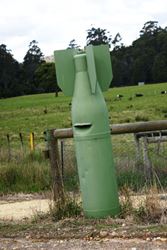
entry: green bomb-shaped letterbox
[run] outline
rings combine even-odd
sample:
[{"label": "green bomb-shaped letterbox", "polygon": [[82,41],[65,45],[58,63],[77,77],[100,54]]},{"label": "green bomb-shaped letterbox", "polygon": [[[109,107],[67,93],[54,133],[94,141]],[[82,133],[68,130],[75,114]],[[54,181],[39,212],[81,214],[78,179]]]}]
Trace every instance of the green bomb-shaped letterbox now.
[{"label": "green bomb-shaped letterbox", "polygon": [[112,70],[109,49],[107,45],[94,46],[90,45],[83,51],[72,49],[62,50],[54,52],[56,71],[58,83],[65,95],[73,96],[72,103],[72,120],[76,154],[79,176],[84,214],[89,217],[100,218],[117,215],[119,212],[119,203],[116,176],[113,161],[111,139],[107,108],[101,91],[107,91],[112,79]]}]

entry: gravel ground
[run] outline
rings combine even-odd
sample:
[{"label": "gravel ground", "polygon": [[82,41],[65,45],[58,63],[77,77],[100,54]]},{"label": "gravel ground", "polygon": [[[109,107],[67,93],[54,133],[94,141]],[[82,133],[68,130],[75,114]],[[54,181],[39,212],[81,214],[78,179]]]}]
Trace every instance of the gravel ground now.
[{"label": "gravel ground", "polygon": [[21,221],[25,219],[31,218],[38,213],[45,213],[49,211],[49,207],[51,203],[51,199],[47,199],[48,194],[27,194],[19,193],[21,194],[9,195],[1,196],[0,199],[0,220],[8,220]]},{"label": "gravel ground", "polygon": [[[81,217],[77,218],[69,218],[56,222],[51,221],[51,220],[31,222],[30,218],[34,215],[40,212],[47,212],[49,209],[50,200],[44,195],[19,194],[13,196],[11,195],[0,197],[0,249],[28,249],[32,250],[39,249],[70,249],[110,249],[115,250],[113,249],[149,250],[167,250],[167,226],[158,224],[153,226],[147,225],[135,225],[131,218],[127,220],[120,219],[114,220],[110,218],[102,220],[92,220]],[[161,200],[166,207],[166,198]],[[141,202],[142,197],[136,201]]]},{"label": "gravel ground", "polygon": [[51,240],[35,240],[22,238],[16,239],[1,238],[0,241],[0,249],[20,249],[18,250],[25,249],[33,250],[38,249],[50,249],[48,250],[56,249],[61,250],[68,249],[72,249],[77,250],[82,249],[86,250],[91,249],[95,249],[118,250],[122,249],[127,250],[125,249],[132,250],[158,250],[163,249],[163,250],[167,249],[167,244],[159,241],[150,242],[148,241],[136,239],[125,240],[119,239],[106,239],[99,241],[93,241],[95,240],[90,241],[74,239],[70,240],[60,240],[58,241],[53,239]]},{"label": "gravel ground", "polygon": [[41,212],[45,213],[49,211],[49,206],[50,200],[46,199],[36,199],[37,200],[18,201],[20,202],[7,203],[3,201],[0,204],[0,219],[3,220],[20,220],[33,217],[36,214]]}]

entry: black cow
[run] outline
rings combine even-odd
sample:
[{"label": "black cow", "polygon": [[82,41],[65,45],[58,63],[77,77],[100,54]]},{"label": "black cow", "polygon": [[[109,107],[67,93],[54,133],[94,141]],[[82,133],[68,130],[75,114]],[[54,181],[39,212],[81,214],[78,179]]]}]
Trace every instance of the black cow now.
[{"label": "black cow", "polygon": [[161,94],[167,94],[167,93],[166,89],[165,91],[161,91]]},{"label": "black cow", "polygon": [[140,93],[136,93],[135,96],[138,97],[142,97],[144,95]]},{"label": "black cow", "polygon": [[117,96],[117,99],[120,99],[124,96],[120,94],[117,94],[116,98]]}]

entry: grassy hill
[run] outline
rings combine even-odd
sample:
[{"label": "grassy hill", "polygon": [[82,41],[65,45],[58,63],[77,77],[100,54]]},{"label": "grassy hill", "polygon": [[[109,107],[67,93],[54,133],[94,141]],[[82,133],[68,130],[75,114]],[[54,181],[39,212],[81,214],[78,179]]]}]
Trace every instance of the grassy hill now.
[{"label": "grassy hill", "polygon": [[[22,132],[27,133],[32,131],[40,135],[48,128],[56,128],[71,127],[71,117],[70,113],[71,105],[70,107],[71,97],[66,97],[61,93],[57,99],[53,93],[50,94],[43,94],[24,96],[0,100],[0,136],[8,133],[15,134]],[[163,119],[167,119],[167,95],[162,95],[161,91],[167,90],[167,82],[162,84],[156,84],[140,86],[113,88],[108,91],[104,94],[109,111],[110,121],[112,123],[118,123],[153,120]],[[124,95],[121,99],[117,98],[117,94]],[[135,97],[135,94],[144,94],[140,97]]]},{"label": "grassy hill", "polygon": [[[49,128],[58,128],[71,127],[71,116],[70,112],[71,106],[71,98],[65,96],[61,93],[57,99],[53,93],[51,94],[43,94],[26,96],[4,99],[0,99],[0,180],[0,193],[15,192],[35,192],[49,189],[51,181],[49,167],[49,161],[45,159],[41,153],[42,147],[45,147],[43,138],[41,138],[43,131]],[[161,94],[161,91],[167,90],[167,83],[151,85],[117,88],[112,88],[104,94],[107,103],[111,123],[118,123],[153,120],[163,119],[167,119],[167,94]],[[136,167],[136,150],[134,142],[134,137],[131,135],[112,136],[113,150],[113,154],[118,176],[118,182],[119,188],[125,184],[137,190],[144,186],[145,179],[143,173],[133,172]],[[72,191],[74,187],[78,187],[76,167],[76,163],[74,155],[74,150],[72,142],[64,142],[64,161],[65,187]],[[166,149],[163,145],[163,150],[159,156],[156,149],[151,146],[149,149],[151,159],[162,186],[166,187],[166,174],[164,166],[166,166]],[[36,149],[32,157],[30,153],[28,135],[32,130],[35,134],[35,143]],[[23,133],[24,140],[24,146],[20,144],[18,133]],[[10,148],[7,142],[6,133],[10,134]],[[141,93],[144,96],[138,97],[134,96]],[[117,98],[117,95],[122,95],[122,98]]]}]

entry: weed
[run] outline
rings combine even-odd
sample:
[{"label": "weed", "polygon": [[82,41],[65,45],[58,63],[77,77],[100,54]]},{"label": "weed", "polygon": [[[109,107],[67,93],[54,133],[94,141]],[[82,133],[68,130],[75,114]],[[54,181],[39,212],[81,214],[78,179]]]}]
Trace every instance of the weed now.
[{"label": "weed", "polygon": [[39,154],[36,158],[36,155],[33,159],[31,156],[27,155],[24,159],[24,157],[19,159],[13,160],[9,162],[2,162],[1,166],[0,167],[0,180],[1,178],[0,187],[0,193],[17,192],[37,192],[47,190],[50,188],[51,182],[50,171],[48,162],[41,157],[43,159],[40,159]]},{"label": "weed", "polygon": [[141,174],[141,172],[128,169],[127,170],[121,171],[119,171],[117,179],[118,185],[118,186],[120,189],[124,188],[124,186],[128,187],[132,190],[134,191],[138,191],[143,188],[144,184],[145,184],[145,180],[143,174],[142,172]]},{"label": "weed", "polygon": [[120,216],[121,218],[125,218],[130,215],[132,214],[133,210],[132,202],[130,192],[131,192],[129,188],[125,185],[121,188],[120,192],[121,196],[121,209]]},{"label": "weed", "polygon": [[161,112],[166,114],[167,112],[167,108],[163,108],[162,107]]},{"label": "weed", "polygon": [[163,223],[167,221],[166,212],[166,208],[161,204],[160,199],[158,194],[158,190],[156,185],[150,187],[145,198],[145,200],[143,204],[134,210],[134,216],[137,221],[148,223],[159,223],[159,222]]},{"label": "weed", "polygon": [[50,213],[53,221],[57,221],[64,218],[75,217],[81,215],[82,210],[80,205],[74,199],[70,197],[68,197],[63,205],[58,205],[57,202],[50,206]]},{"label": "weed", "polygon": [[144,205],[139,206],[136,210],[135,208],[133,211],[133,215],[136,221],[139,222],[147,222],[147,220],[148,218],[146,209]]},{"label": "weed", "polygon": [[122,119],[118,122],[123,123],[127,123],[131,122],[131,119],[127,117],[127,118]]},{"label": "weed", "polygon": [[40,211],[41,212],[37,211],[33,214],[33,217],[31,218],[31,222],[36,224],[36,223],[40,222],[49,218],[49,213],[45,213]]},{"label": "weed", "polygon": [[125,108],[129,109],[133,108],[133,105],[130,105]]},{"label": "weed", "polygon": [[167,214],[166,207],[161,204],[158,194],[158,190],[155,184],[154,186],[153,186],[148,189],[147,194],[142,202],[140,196],[137,197],[139,205],[136,208],[135,202],[134,204],[133,199],[132,192],[126,185],[121,188],[120,192],[121,196],[120,203],[121,201],[121,210],[120,217],[125,219],[129,217],[129,216],[133,218],[132,220],[137,222],[140,223],[159,223],[161,222],[163,224],[167,222]]},{"label": "weed", "polygon": [[155,198],[154,196],[153,200],[150,196],[149,198],[147,197],[144,205],[141,206],[133,211],[135,220],[138,222],[151,223],[160,223],[162,216],[163,215],[161,207],[160,207],[158,202],[157,204],[154,198]]},{"label": "weed", "polygon": [[147,116],[137,115],[136,114],[135,119],[136,122],[141,121],[149,121],[149,118]]},{"label": "weed", "polygon": [[75,172],[69,174],[68,172],[66,175],[66,177],[64,177],[64,184],[65,190],[70,191],[78,191],[79,189],[79,182],[78,175],[76,171],[73,171]]}]

